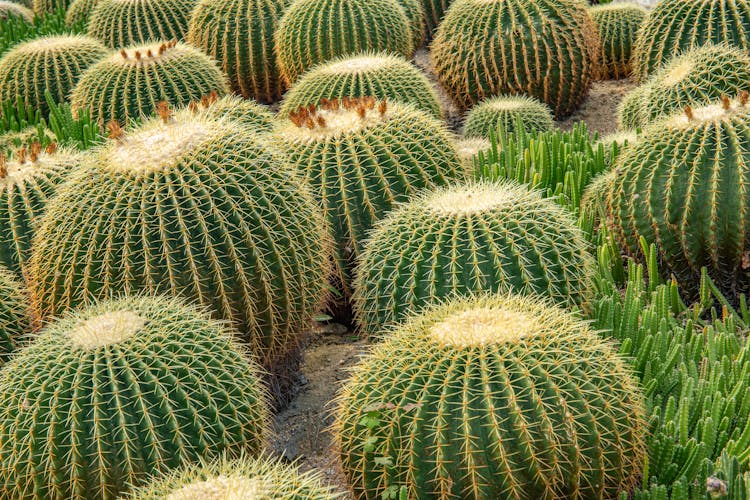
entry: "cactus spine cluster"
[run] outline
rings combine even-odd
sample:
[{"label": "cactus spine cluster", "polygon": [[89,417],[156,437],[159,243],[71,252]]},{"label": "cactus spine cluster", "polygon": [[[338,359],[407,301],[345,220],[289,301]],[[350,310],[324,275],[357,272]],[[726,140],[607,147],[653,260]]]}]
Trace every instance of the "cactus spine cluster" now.
[{"label": "cactus spine cluster", "polygon": [[8,18],[10,14],[15,17],[23,19],[30,23],[33,21],[34,15],[32,10],[21,4],[4,0],[0,0],[0,20]]},{"label": "cactus spine cluster", "polygon": [[30,126],[17,131],[10,131],[0,134],[0,154],[7,156],[14,154],[20,148],[24,146],[28,149],[36,142],[42,142],[49,145],[53,140],[54,134],[42,126],[38,125],[36,126]]},{"label": "cactus spine cluster", "polygon": [[466,117],[463,133],[465,137],[479,137],[490,138],[490,131],[497,132],[501,130],[509,134],[514,133],[517,125],[522,126],[525,132],[545,132],[550,130],[555,126],[550,108],[536,99],[525,96],[499,96],[485,100],[470,110]]},{"label": "cactus spine cluster", "polygon": [[[318,64],[340,56],[357,54],[368,51],[387,52],[410,57],[415,49],[412,38],[412,30],[405,12],[397,0],[294,0],[283,16],[275,36],[275,46],[281,73],[287,83],[292,84],[306,71]],[[317,42],[311,43],[311,38]]]},{"label": "cactus spine cluster", "polygon": [[181,43],[171,42],[127,48],[106,58],[89,68],[71,94],[71,105],[74,110],[85,109],[90,111],[92,119],[103,126],[114,119],[121,124],[154,114],[160,101],[164,101],[176,107],[186,106],[192,101],[196,101],[215,90],[220,97],[229,91],[226,77],[214,61],[197,49]]},{"label": "cactus spine cluster", "polygon": [[531,3],[518,0],[460,0],[453,3],[439,27],[432,45],[432,58],[439,80],[459,109],[466,109],[489,97],[505,94],[525,94],[536,98],[547,104],[558,118],[568,115],[581,103],[598,71],[600,46],[596,29],[585,8],[580,2],[568,0],[538,0]]},{"label": "cactus spine cluster", "polygon": [[251,100],[241,98],[234,95],[229,95],[219,98],[217,92],[213,91],[207,95],[202,97],[200,101],[191,102],[188,106],[193,112],[201,112],[205,116],[213,119],[230,118],[249,130],[258,133],[269,133],[273,128],[275,117],[269,108]]},{"label": "cactus spine cluster", "polygon": [[429,305],[455,295],[470,295],[504,290],[550,297],[558,304],[579,305],[586,300],[594,268],[593,257],[589,254],[583,233],[578,229],[573,218],[558,204],[523,186],[505,182],[461,184],[427,193],[402,206],[377,223],[365,245],[356,272],[353,300],[356,318],[363,331],[373,335]]},{"label": "cactus spine cluster", "polygon": [[644,102],[648,92],[648,86],[642,85],[632,90],[624,96],[617,108],[618,126],[621,130],[628,131],[633,131],[643,126],[646,121],[646,114]]},{"label": "cactus spine cluster", "polygon": [[305,185],[288,171],[284,159],[261,138],[229,118],[218,120],[185,110],[173,114],[161,106],[160,115],[123,135],[121,131],[71,176],[40,222],[29,269],[31,294],[39,317],[53,317],[74,306],[119,293],[171,293],[208,307],[216,317],[231,321],[263,365],[269,370],[297,347],[298,336],[325,297],[330,259],[329,230],[321,212]]},{"label": "cactus spine cluster", "polygon": [[286,116],[302,107],[319,104],[323,99],[340,99],[344,97],[363,97],[370,96],[395,102],[409,103],[442,119],[442,112],[437,94],[425,74],[403,58],[383,53],[367,53],[353,56],[343,56],[317,66],[306,73],[295,83],[285,96],[280,109],[280,115]]},{"label": "cactus spine cluster", "polygon": [[279,100],[285,88],[276,61],[274,50],[274,36],[283,13],[290,0],[201,0],[191,15],[187,37],[188,42],[204,51],[218,61],[222,69],[229,77],[232,90],[246,98],[252,98],[261,102],[270,103]]},{"label": "cactus spine cluster", "polygon": [[29,313],[26,293],[23,285],[12,272],[0,266],[0,366],[7,361],[10,357],[23,342],[31,330]]},{"label": "cactus spine cluster", "polygon": [[601,42],[601,77],[615,79],[625,78],[631,74],[631,62],[632,52],[638,31],[648,15],[647,11],[641,6],[631,3],[614,3],[594,6],[589,9],[590,15],[597,27]]},{"label": "cactus spine cluster", "polygon": [[637,485],[645,454],[646,423],[642,392],[623,359],[585,323],[562,310],[528,298],[507,295],[455,300],[432,308],[396,327],[355,370],[339,396],[334,431],[346,475],[357,498],[379,499],[390,485],[405,485],[409,498],[485,498],[489,499],[614,498]]},{"label": "cactus spine cluster", "polygon": [[49,112],[49,107],[45,98],[45,90],[49,92],[56,103],[67,101],[69,94],[86,69],[108,54],[107,49],[94,39],[77,35],[61,35],[34,39],[18,45],[3,55],[0,61],[0,102],[15,102],[19,97],[25,105],[40,112],[45,117]]},{"label": "cactus spine cluster", "polygon": [[336,252],[336,278],[346,294],[350,292],[351,268],[369,231],[374,223],[400,202],[422,189],[445,184],[451,179],[462,177],[462,166],[449,132],[438,120],[410,106],[365,97],[360,99],[324,100],[319,107],[300,108],[274,131],[274,141],[286,154],[291,165],[304,175],[324,209],[332,228]]},{"label": "cactus spine cluster", "polygon": [[267,427],[267,405],[256,366],[234,342],[222,323],[207,319],[201,312],[172,298],[127,298],[101,303],[70,314],[46,327],[30,345],[20,350],[0,373],[0,483],[9,498],[113,499],[130,487],[144,482],[152,474],[160,473],[224,452],[236,456],[244,452],[259,453]]},{"label": "cactus spine cluster", "polygon": [[114,49],[169,40],[183,40],[187,34],[190,15],[198,0],[99,0],[91,12],[87,28],[89,35],[100,40],[109,47]]}]

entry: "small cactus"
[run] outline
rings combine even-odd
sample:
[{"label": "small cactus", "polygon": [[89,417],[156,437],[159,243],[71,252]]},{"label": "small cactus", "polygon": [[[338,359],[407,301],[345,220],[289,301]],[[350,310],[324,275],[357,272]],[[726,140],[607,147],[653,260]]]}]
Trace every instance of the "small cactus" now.
[{"label": "small cactus", "polygon": [[77,26],[79,23],[86,26],[92,12],[100,0],[73,0],[67,10],[65,17],[65,24],[69,27]]},{"label": "small cactus", "polygon": [[275,118],[273,112],[268,108],[254,101],[238,97],[234,95],[229,95],[219,98],[215,91],[197,101],[191,102],[187,107],[192,111],[214,119],[219,119],[226,117],[236,121],[248,130],[258,133],[266,133],[272,131]]},{"label": "small cactus", "polygon": [[513,134],[517,125],[521,125],[526,132],[545,132],[551,130],[554,126],[553,118],[549,107],[535,99],[524,96],[499,96],[482,101],[469,111],[465,120],[463,133],[465,137],[478,137],[489,138],[491,130],[497,133],[500,129],[508,134]]},{"label": "small cactus", "polygon": [[646,122],[645,99],[649,91],[647,85],[642,85],[632,90],[623,97],[617,108],[618,124],[619,128],[624,131],[633,131],[643,126]]},{"label": "small cactus", "polygon": [[603,136],[599,140],[595,145],[596,146],[602,144],[605,154],[616,144],[619,150],[628,146],[636,144],[640,139],[641,136],[637,134],[632,130],[627,130],[625,131],[617,132]]},{"label": "small cactus", "polygon": [[581,198],[580,205],[580,212],[593,217],[592,221],[596,227],[600,227],[602,221],[606,220],[609,194],[617,180],[617,174],[616,170],[611,170],[600,173],[592,180],[586,188]]},{"label": "small cactus", "polygon": [[629,76],[631,72],[631,60],[633,47],[639,29],[649,14],[643,7],[633,3],[613,3],[594,6],[589,9],[590,15],[597,27],[601,42],[601,78],[619,79]]},{"label": "small cactus", "polygon": [[31,323],[24,286],[12,272],[0,266],[0,367],[9,360],[11,356],[24,342],[31,330]]},{"label": "small cactus", "polygon": [[32,9],[35,15],[41,17],[47,14],[61,9],[63,10],[67,9],[69,5],[71,0],[32,0]]},{"label": "small cactus", "polygon": [[482,138],[463,138],[457,140],[455,144],[460,158],[464,166],[467,178],[473,178],[475,169],[474,160],[481,151],[485,153],[492,149],[492,144],[488,139]]},{"label": "small cactus", "polygon": [[0,20],[7,19],[9,15],[23,19],[29,23],[33,22],[34,15],[33,11],[27,7],[19,3],[4,0],[0,0]]}]

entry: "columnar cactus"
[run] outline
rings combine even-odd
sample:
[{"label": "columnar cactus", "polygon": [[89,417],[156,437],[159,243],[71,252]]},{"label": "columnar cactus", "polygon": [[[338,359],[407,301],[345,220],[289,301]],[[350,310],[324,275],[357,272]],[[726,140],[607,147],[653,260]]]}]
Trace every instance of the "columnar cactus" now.
[{"label": "columnar cactus", "polygon": [[459,109],[466,109],[489,97],[505,94],[526,94],[545,102],[559,118],[568,115],[581,103],[598,72],[600,45],[596,29],[584,6],[576,0],[535,0],[531,3],[518,0],[461,0],[452,4],[438,29],[432,45],[432,60],[440,81]]},{"label": "columnar cactus", "polygon": [[321,212],[303,182],[290,172],[283,158],[261,138],[229,118],[219,120],[186,110],[172,114],[161,106],[161,118],[152,119],[101,147],[75,172],[40,221],[29,270],[31,294],[39,317],[53,317],[70,308],[119,293],[172,293],[208,307],[216,317],[231,321],[263,365],[270,370],[297,347],[298,336],[325,297],[330,259],[329,229]]},{"label": "columnar cactus", "polygon": [[454,295],[467,295],[504,290],[550,297],[557,303],[571,306],[582,304],[588,295],[594,268],[593,258],[588,252],[586,240],[573,219],[561,206],[524,186],[508,183],[470,183],[457,185],[423,194],[395,210],[376,224],[362,251],[356,271],[353,300],[356,319],[364,332],[374,335],[424,307]]},{"label": "columnar cactus", "polygon": [[423,4],[426,16],[426,27],[428,36],[431,36],[440,23],[453,0],[421,0]]},{"label": "columnar cactus", "polygon": [[66,25],[70,27],[79,25],[81,23],[86,26],[93,10],[98,4],[100,0],[73,0],[66,12],[65,21]]},{"label": "columnar cactus", "polygon": [[269,103],[279,100],[285,89],[276,61],[274,50],[274,36],[284,10],[292,0],[201,0],[193,12],[190,20],[187,38],[188,42],[204,51],[218,61],[224,72],[228,74],[232,90],[246,98],[252,98],[262,102]]},{"label": "columnar cactus", "polygon": [[183,40],[187,32],[191,12],[199,0],[99,0],[90,14],[87,30],[89,35],[100,40],[109,47],[117,49],[130,46],[169,40]]},{"label": "columnar cactus", "polygon": [[636,257],[641,254],[640,238],[655,244],[665,267],[681,281],[687,290],[699,282],[702,267],[706,267],[710,275],[721,289],[731,295],[750,291],[750,279],[747,242],[750,237],[750,196],[745,188],[750,179],[746,166],[750,161],[750,111],[747,107],[748,94],[744,91],[737,102],[725,101],[696,109],[687,106],[685,113],[651,125],[637,144],[626,149],[616,163],[617,175],[609,195],[609,223],[620,244]]},{"label": "columnar cactus", "polygon": [[0,102],[15,101],[20,97],[25,105],[33,109],[38,109],[45,117],[49,112],[49,107],[45,98],[45,91],[49,91],[56,103],[66,101],[71,91],[85,70],[108,54],[107,49],[97,41],[88,37],[77,35],[60,35],[33,39],[18,45],[3,55],[0,61]]},{"label": "columnar cactus", "polygon": [[411,28],[407,17],[398,0],[294,0],[283,16],[275,36],[275,47],[282,76],[288,84],[294,83],[303,73],[317,64],[345,55],[352,55],[368,51],[383,51],[410,57],[415,49],[413,45]]},{"label": "columnar cactus", "polygon": [[350,283],[353,261],[360,252],[367,233],[376,221],[385,215],[397,202],[404,201],[419,190],[445,184],[451,179],[463,177],[462,166],[449,132],[440,121],[408,105],[379,101],[368,97],[359,99],[344,99],[324,102],[320,108],[302,108],[281,123],[274,132],[274,141],[286,154],[291,165],[303,174],[312,187],[330,222],[336,247],[335,262],[337,283],[346,294],[351,293]]},{"label": "columnar cactus", "polygon": [[632,90],[624,96],[617,108],[618,122],[619,128],[624,131],[633,130],[643,126],[647,121],[646,117],[645,104],[644,102],[649,90],[647,85],[642,85]]},{"label": "columnar cactus", "polygon": [[103,126],[114,119],[122,124],[154,113],[159,102],[164,101],[174,106],[185,106],[215,90],[221,97],[229,91],[226,77],[213,60],[198,50],[187,45],[173,42],[127,48],[115,53],[89,68],[71,94],[71,105],[74,110],[86,109],[90,111],[92,119]]},{"label": "columnar cactus", "polygon": [[423,72],[401,57],[382,53],[367,53],[353,56],[343,56],[319,65],[305,73],[286,94],[280,109],[280,115],[286,116],[302,107],[319,104],[323,99],[340,99],[344,97],[363,97],[370,96],[380,99],[409,103],[440,118],[443,116],[437,93]]},{"label": "columnar cactus", "polygon": [[144,298],[109,300],[69,314],[44,328],[31,345],[21,349],[0,373],[0,483],[9,498],[113,499],[132,485],[144,483],[150,475],[164,472],[224,452],[232,456],[260,453],[267,427],[267,405],[256,366],[234,341],[223,323],[208,319],[200,311],[173,298]]},{"label": "columnar cactus", "polygon": [[609,342],[598,336],[588,325],[565,311],[530,298],[508,295],[455,300],[432,308],[393,329],[356,369],[338,397],[334,431],[344,470],[357,498],[378,499],[392,486],[405,486],[410,498],[482,498],[491,499],[614,498],[638,484],[645,455],[646,420],[642,393],[628,366]]},{"label": "columnar cactus", "polygon": [[251,100],[241,98],[231,94],[218,99],[217,93],[213,92],[197,101],[191,102],[189,108],[194,111],[203,113],[204,115],[213,119],[219,119],[226,117],[233,119],[249,130],[258,133],[270,132],[273,128],[275,117],[269,108]]},{"label": "columnar cactus", "polygon": [[663,0],[658,2],[641,27],[633,52],[632,66],[635,77],[641,82],[676,55],[708,43],[734,45],[746,51],[750,50],[750,2],[746,0],[727,2],[723,0]]},{"label": "columnar cactus", "polygon": [[589,9],[590,15],[597,27],[601,42],[601,76],[605,78],[618,79],[628,77],[631,72],[631,60],[633,47],[639,29],[649,14],[642,6],[631,3],[613,3],[594,6]]},{"label": "columnar cactus", "polygon": [[479,137],[489,138],[491,130],[496,133],[501,129],[506,133],[511,134],[515,132],[516,125],[521,125],[526,132],[545,132],[550,130],[555,126],[550,109],[544,104],[535,99],[524,96],[498,96],[483,101],[470,110],[466,117],[463,133],[467,137]]},{"label": "columnar cactus", "polygon": [[34,15],[32,10],[21,4],[4,0],[0,0],[0,19],[7,19],[9,15],[11,15],[17,18],[21,18],[30,23],[33,21]]},{"label": "columnar cactus", "polygon": [[31,330],[28,304],[24,286],[12,272],[0,266],[0,366],[2,366],[23,343],[23,339],[27,337]]}]

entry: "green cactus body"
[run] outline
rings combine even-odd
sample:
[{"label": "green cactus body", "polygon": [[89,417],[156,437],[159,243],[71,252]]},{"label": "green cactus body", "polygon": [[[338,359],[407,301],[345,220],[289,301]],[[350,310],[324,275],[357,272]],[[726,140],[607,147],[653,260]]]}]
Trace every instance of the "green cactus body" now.
[{"label": "green cactus body", "polygon": [[708,104],[719,99],[722,95],[735,96],[746,88],[750,79],[750,56],[735,47],[705,45],[673,59],[654,74],[646,83],[648,90],[644,95],[644,118],[647,122],[682,111],[688,105],[695,107]]},{"label": "green cactus body", "polygon": [[581,213],[593,217],[592,221],[596,228],[600,226],[602,221],[606,220],[608,207],[608,199],[609,193],[617,180],[617,174],[615,170],[610,170],[601,173],[594,178],[585,189],[580,202]]},{"label": "green cactus body", "polygon": [[30,345],[20,350],[0,374],[0,477],[4,494],[11,498],[114,499],[132,485],[144,483],[151,474],[161,473],[224,452],[233,455],[259,453],[267,430],[267,405],[256,365],[233,341],[223,323],[208,319],[200,311],[173,298],[126,298],[96,304],[48,325]]},{"label": "green cactus body", "polygon": [[597,145],[601,144],[606,152],[609,151],[616,143],[618,149],[622,149],[639,141],[641,136],[630,130],[617,132],[603,136],[596,144]]},{"label": "green cactus body", "polygon": [[464,128],[464,137],[480,137],[489,138],[491,130],[496,132],[500,129],[509,134],[514,133],[516,125],[521,124],[526,132],[545,132],[550,130],[555,126],[550,109],[544,104],[535,99],[524,96],[498,96],[483,101],[470,110],[466,117]]},{"label": "green cactus body", "polygon": [[8,360],[28,335],[31,330],[27,299],[23,285],[12,272],[0,266],[0,367]]},{"label": "green cactus body", "polygon": [[325,298],[330,258],[329,229],[318,206],[302,182],[289,172],[283,158],[260,138],[231,119],[215,120],[183,109],[165,122],[155,118],[102,147],[73,175],[40,221],[29,270],[31,292],[39,317],[48,318],[80,304],[119,293],[171,293],[208,307],[216,317],[231,321],[267,370],[276,369],[275,363],[297,348],[298,335]]},{"label": "green cactus body", "polygon": [[633,47],[636,41],[638,31],[648,15],[647,11],[642,7],[633,3],[614,3],[594,6],[589,9],[590,15],[597,27],[601,42],[601,78],[617,79],[624,78],[631,74],[631,60]]},{"label": "green cactus body", "polygon": [[3,55],[0,61],[0,102],[16,101],[19,97],[25,105],[41,112],[44,117],[49,113],[49,107],[45,98],[45,91],[49,91],[54,101],[59,103],[67,101],[71,91],[86,69],[107,55],[107,49],[94,39],[77,35],[62,35],[33,39],[18,45]]},{"label": "green cactus body", "polygon": [[641,390],[627,365],[608,341],[599,337],[588,325],[565,311],[530,298],[502,295],[457,300],[436,306],[394,328],[354,371],[338,397],[334,431],[344,470],[357,498],[380,499],[388,487],[403,485],[408,491],[408,498],[539,499],[611,499],[636,487],[644,460],[647,425]]},{"label": "green cactus body", "polygon": [[196,7],[198,0],[99,0],[90,15],[87,30],[89,35],[100,40],[109,47],[116,49],[137,45],[170,40],[181,41],[185,39],[192,10]]},{"label": "green cactus body", "polygon": [[274,133],[274,143],[285,153],[291,165],[307,179],[324,210],[331,226],[335,247],[335,279],[347,297],[351,290],[351,274],[353,263],[360,251],[368,232],[376,221],[384,216],[398,202],[404,201],[422,189],[445,184],[452,179],[463,177],[462,166],[450,134],[441,122],[411,106],[394,103],[368,108],[366,97],[341,108],[331,106],[316,109],[313,116],[294,114],[279,124]]},{"label": "green cactus body", "polygon": [[10,131],[0,135],[0,153],[7,156],[11,155],[18,149],[22,147],[30,148],[34,143],[43,141],[46,145],[53,141],[54,133],[42,126],[30,126],[18,131]]},{"label": "green cactus body", "polygon": [[65,20],[66,26],[75,26],[82,22],[85,27],[86,26],[93,10],[101,0],[73,0],[66,12]]},{"label": "green cactus body", "polygon": [[705,266],[721,290],[731,295],[748,291],[750,283],[747,259],[750,235],[750,196],[745,188],[750,179],[746,166],[750,161],[750,110],[741,103],[727,102],[695,109],[654,124],[648,128],[639,142],[625,151],[616,162],[617,177],[609,194],[608,223],[621,246],[637,257],[641,255],[640,237],[656,245],[660,258],[671,273],[675,275],[687,291],[694,291],[700,280],[701,267]]},{"label": "green cactus body", "polygon": [[113,119],[123,124],[154,114],[159,102],[164,101],[175,107],[185,106],[215,90],[221,97],[229,91],[226,77],[214,61],[197,49],[181,43],[169,42],[123,49],[89,68],[71,94],[71,105],[74,110],[85,109],[90,111],[92,119],[103,126]]},{"label": "green cactus body", "polygon": [[368,53],[354,56],[343,56],[317,66],[306,73],[295,83],[285,96],[280,109],[280,115],[285,117],[301,107],[318,104],[324,99],[340,99],[344,97],[359,97],[372,96],[379,99],[413,104],[417,107],[439,118],[443,117],[438,96],[432,85],[422,72],[402,57],[385,54]]},{"label": "green cactus body", "polygon": [[423,5],[426,17],[426,25],[428,36],[433,33],[440,23],[453,0],[422,0]]},{"label": "green cactus body", "polygon": [[295,467],[286,464],[277,459],[265,458],[253,459],[245,457],[235,460],[222,459],[214,462],[194,465],[175,472],[163,478],[157,478],[150,484],[133,492],[126,499],[131,500],[257,500],[265,499],[294,500],[332,500],[342,497],[331,488],[324,485],[321,476],[314,472],[301,473]]},{"label": "green cactus body", "polygon": [[229,78],[232,90],[246,98],[252,98],[261,102],[270,103],[279,100],[286,87],[282,79],[276,61],[274,50],[274,36],[283,13],[291,0],[200,0],[191,17],[187,37],[188,42],[215,58]]},{"label": "green cactus body", "polygon": [[473,178],[475,171],[474,160],[480,152],[486,153],[491,150],[492,146],[491,142],[487,139],[483,138],[463,138],[455,141],[456,149],[462,162],[463,163],[467,178]]},{"label": "green cactus body", "polygon": [[643,126],[646,122],[645,100],[649,90],[647,85],[642,85],[632,90],[624,96],[617,108],[618,124],[619,128],[624,131],[633,131]]},{"label": "green cactus body", "polygon": [[407,16],[397,0],[294,0],[283,16],[275,36],[275,49],[282,76],[290,86],[306,71],[318,64],[345,55],[353,55],[370,51],[378,52],[382,51],[409,57],[414,51],[411,28]]},{"label": "green cactus body", "polygon": [[258,133],[265,133],[270,132],[273,128],[275,117],[273,113],[269,108],[254,101],[245,99],[232,95],[228,95],[216,100],[212,100],[209,96],[208,100],[202,99],[202,104],[196,106],[198,110],[208,117],[214,119],[220,119],[225,116],[236,121],[249,130]]},{"label": "green cactus body", "polygon": [[459,0],[452,4],[437,31],[432,46],[431,57],[440,82],[459,109],[466,109],[489,97],[506,94],[525,94],[536,98],[547,104],[558,119],[573,112],[583,100],[599,68],[600,45],[595,27],[583,5],[576,0],[535,0],[531,2],[516,0]]},{"label": "green cactus body", "polygon": [[423,194],[395,210],[376,224],[362,251],[356,271],[353,300],[356,319],[363,330],[372,336],[429,305],[455,295],[467,295],[505,290],[523,294],[534,294],[552,298],[557,303],[573,306],[585,303],[593,274],[594,262],[582,232],[578,229],[573,218],[560,205],[523,186],[508,182],[460,184]]},{"label": "green cactus body", "polygon": [[426,14],[421,0],[398,0],[399,5],[401,6],[409,23],[412,35],[412,49],[415,51],[422,46],[425,40],[426,32]]},{"label": "green cactus body", "polygon": [[44,15],[61,9],[66,10],[70,4],[71,0],[32,0],[32,9],[35,14],[40,17]]},{"label": "green cactus body", "polygon": [[675,56],[708,43],[733,45],[746,51],[750,50],[750,2],[743,0],[728,2],[721,0],[661,0],[653,9],[639,31],[633,53],[632,63],[634,76],[641,82]]},{"label": "green cactus body", "polygon": [[10,1],[0,0],[0,19],[6,19],[10,15],[23,19],[30,23],[33,21],[34,15],[33,11],[27,7],[19,3],[12,2]]}]

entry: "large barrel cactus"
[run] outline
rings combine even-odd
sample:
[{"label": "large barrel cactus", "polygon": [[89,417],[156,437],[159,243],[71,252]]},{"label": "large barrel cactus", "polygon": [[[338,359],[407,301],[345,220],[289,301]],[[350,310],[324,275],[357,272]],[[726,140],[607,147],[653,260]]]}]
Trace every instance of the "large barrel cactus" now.
[{"label": "large barrel cactus", "polygon": [[535,294],[551,298],[561,305],[579,305],[586,300],[594,268],[593,258],[588,252],[586,240],[573,219],[561,206],[524,186],[508,183],[470,183],[437,190],[415,198],[378,222],[365,245],[356,272],[353,301],[358,323],[365,332],[373,335],[424,307],[452,296],[509,290],[523,294]]},{"label": "large barrel cactus", "polygon": [[164,101],[174,106],[185,106],[214,91],[221,96],[229,91],[227,79],[213,60],[195,48],[175,41],[128,48],[115,53],[89,68],[71,94],[71,105],[74,110],[85,109],[91,113],[91,118],[102,126],[113,120],[124,124],[131,120],[136,120],[154,114],[160,101]]},{"label": "large barrel cactus", "polygon": [[215,119],[226,117],[233,119],[249,130],[258,133],[271,132],[276,117],[269,108],[252,100],[244,99],[234,95],[229,95],[219,98],[215,92],[203,97],[199,102],[191,102],[189,106],[191,110],[202,113],[206,116]]},{"label": "large barrel cactus", "polygon": [[90,15],[87,27],[89,35],[100,40],[109,47],[118,49],[130,46],[169,40],[183,40],[187,32],[191,11],[196,5],[198,0],[99,0],[95,5]]},{"label": "large barrel cactus", "polygon": [[0,484],[6,498],[57,498],[90,500],[115,498],[131,486],[145,482],[151,474],[161,473],[224,452],[232,455],[260,453],[267,424],[267,405],[256,366],[233,341],[224,324],[208,319],[201,312],[172,298],[127,298],[100,303],[70,314],[43,329],[32,344],[20,350],[0,373]]},{"label": "large barrel cactus", "polygon": [[617,119],[619,128],[624,131],[633,130],[643,126],[647,121],[645,107],[645,99],[649,91],[647,84],[635,88],[626,94],[618,105],[617,110]]},{"label": "large barrel cactus", "polygon": [[383,53],[367,53],[353,56],[343,56],[317,66],[305,73],[285,95],[280,110],[281,116],[287,116],[301,107],[318,104],[325,99],[340,99],[344,97],[359,97],[372,96],[378,99],[409,103],[440,118],[442,113],[438,96],[425,74],[403,58]]},{"label": "large barrel cactus", "polygon": [[656,5],[640,29],[633,52],[632,66],[635,77],[642,81],[671,59],[681,53],[708,43],[733,45],[745,50],[750,50],[750,3],[746,0],[734,0],[730,2],[723,0],[661,0]]},{"label": "large barrel cactus", "polygon": [[426,35],[426,14],[421,0],[398,0],[399,5],[403,8],[406,18],[407,18],[412,35],[412,48],[416,51],[424,43]]},{"label": "large barrel cactus", "polygon": [[229,118],[219,121],[185,109],[169,117],[163,109],[162,118],[153,119],[97,150],[83,167],[74,173],[40,221],[29,271],[31,292],[38,314],[46,319],[70,308],[119,293],[153,292],[179,295],[210,308],[215,317],[231,321],[263,365],[271,371],[281,367],[274,363],[296,348],[298,336],[325,297],[330,259],[329,230],[321,212],[305,185],[288,171],[283,158],[256,135]]},{"label": "large barrel cactus", "polygon": [[90,17],[91,13],[100,0],[73,0],[69,7],[66,9],[65,22],[67,26],[71,27],[79,25],[79,23],[86,26]]},{"label": "large barrel cactus", "polygon": [[34,14],[32,10],[22,4],[4,0],[0,0],[0,20],[6,19],[10,16],[23,19],[29,23],[33,22]]},{"label": "large barrel cactus", "polygon": [[503,94],[526,94],[545,102],[559,118],[570,114],[583,100],[599,68],[600,43],[595,27],[582,3],[575,0],[459,0],[452,4],[438,29],[432,45],[432,58],[439,80],[459,109],[466,109],[486,98]]},{"label": "large barrel cactus", "polygon": [[323,207],[331,226],[336,247],[335,260],[336,278],[345,295],[351,292],[351,270],[368,232],[376,221],[384,216],[398,202],[403,201],[422,189],[444,184],[453,178],[461,177],[461,163],[449,132],[440,121],[410,106],[367,98],[347,99],[327,103],[321,108],[302,108],[281,123],[274,132],[274,141],[286,154],[291,165],[305,176]]},{"label": "large barrel cactus", "polygon": [[7,362],[10,357],[29,335],[31,328],[31,322],[29,314],[29,306],[24,286],[12,272],[0,266],[0,366]]},{"label": "large barrel cactus", "polygon": [[626,149],[616,162],[617,175],[609,194],[609,223],[622,246],[634,255],[641,255],[640,237],[655,245],[665,267],[682,282],[686,291],[693,290],[700,280],[701,268],[705,265],[709,274],[724,292],[733,295],[750,290],[750,243],[750,218],[746,217],[750,196],[745,187],[750,181],[750,173],[746,167],[750,161],[750,110],[746,107],[747,93],[743,93],[739,102],[723,102],[696,109],[686,107],[686,112],[653,124],[638,143]]},{"label": "large barrel cactus", "polygon": [[601,42],[601,77],[616,79],[625,78],[631,74],[631,60],[633,47],[639,29],[648,15],[647,11],[637,4],[629,3],[613,3],[591,7],[589,11],[592,19],[597,27]]},{"label": "large barrel cactus", "polygon": [[530,298],[500,295],[456,300],[433,308],[389,331],[382,344],[363,360],[339,395],[334,431],[346,475],[357,498],[381,499],[392,485],[406,487],[409,498],[536,499],[612,499],[638,485],[644,460],[647,425],[641,389],[616,350],[581,321],[565,311]]},{"label": "large barrel cactus", "polygon": [[410,57],[414,49],[410,24],[404,10],[397,0],[295,0],[286,10],[275,36],[275,47],[281,72],[287,83],[292,84],[306,71],[316,65],[343,55],[353,55],[368,51],[383,51]]},{"label": "large barrel cactus", "polygon": [[519,124],[525,132],[545,132],[550,130],[555,126],[550,109],[544,104],[535,99],[524,96],[498,96],[483,101],[470,110],[466,117],[463,131],[464,137],[479,137],[489,138],[491,130],[497,133],[501,130],[505,133],[512,134],[516,132],[516,128]]},{"label": "large barrel cactus", "polygon": [[224,72],[228,74],[232,90],[246,98],[252,98],[262,102],[269,103],[279,100],[285,88],[276,61],[274,50],[274,35],[284,10],[292,0],[201,0],[193,12],[190,20],[187,40],[193,45],[200,48],[218,61]]},{"label": "large barrel cactus", "polygon": [[18,45],[3,55],[0,61],[0,102],[16,102],[19,97],[25,105],[35,110],[39,110],[45,117],[49,112],[49,107],[45,97],[45,91],[49,91],[54,101],[59,103],[67,100],[71,91],[86,69],[108,54],[107,49],[97,41],[88,37],[76,35],[61,35],[37,38]]}]

